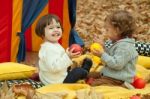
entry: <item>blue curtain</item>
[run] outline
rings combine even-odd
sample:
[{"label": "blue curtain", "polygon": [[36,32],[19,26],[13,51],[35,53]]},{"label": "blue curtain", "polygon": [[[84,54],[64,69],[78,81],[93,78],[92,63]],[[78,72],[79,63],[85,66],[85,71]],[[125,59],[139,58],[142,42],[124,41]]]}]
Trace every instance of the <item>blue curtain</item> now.
[{"label": "blue curtain", "polygon": [[48,0],[24,0],[23,3],[23,9],[22,22],[21,31],[22,32],[18,33],[18,35],[20,38],[19,48],[18,52],[17,57],[18,62],[24,61],[25,59],[25,54],[26,50],[25,43],[25,36],[24,34],[28,27],[30,27],[30,26],[34,21],[36,18],[40,13],[45,6],[48,2]]},{"label": "blue curtain", "polygon": [[76,6],[77,0],[68,0],[69,10],[69,17],[71,25],[71,29],[70,33],[69,44],[70,45],[75,43],[80,45],[83,46],[84,46],[84,42],[83,41],[79,36],[75,29],[74,28],[76,21]]}]

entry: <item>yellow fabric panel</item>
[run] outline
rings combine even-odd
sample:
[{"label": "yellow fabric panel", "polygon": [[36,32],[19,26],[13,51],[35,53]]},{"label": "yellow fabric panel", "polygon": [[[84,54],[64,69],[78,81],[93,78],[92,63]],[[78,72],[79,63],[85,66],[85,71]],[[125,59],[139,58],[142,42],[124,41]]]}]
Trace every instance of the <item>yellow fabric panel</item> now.
[{"label": "yellow fabric panel", "polygon": [[17,53],[18,53],[19,41],[19,36],[17,36],[17,32],[20,32],[21,30],[21,26],[22,14],[22,10],[23,0],[13,0],[13,11],[12,15],[13,13],[12,22],[12,29],[11,44],[11,61],[16,61]]},{"label": "yellow fabric panel", "polygon": [[62,46],[65,48],[67,48],[69,43],[69,36],[71,27],[70,24],[69,17],[68,4],[68,0],[64,0],[63,11],[63,30],[64,28],[62,39]]},{"label": "yellow fabric panel", "polygon": [[41,38],[36,35],[35,30],[36,24],[40,17],[46,15],[48,12],[48,3],[43,10],[39,15],[34,22],[31,27],[32,39],[32,51],[39,51],[40,47],[40,45],[43,41]]},{"label": "yellow fabric panel", "polygon": [[146,68],[150,68],[150,57],[144,56],[139,56],[138,59],[137,64],[144,66]]}]

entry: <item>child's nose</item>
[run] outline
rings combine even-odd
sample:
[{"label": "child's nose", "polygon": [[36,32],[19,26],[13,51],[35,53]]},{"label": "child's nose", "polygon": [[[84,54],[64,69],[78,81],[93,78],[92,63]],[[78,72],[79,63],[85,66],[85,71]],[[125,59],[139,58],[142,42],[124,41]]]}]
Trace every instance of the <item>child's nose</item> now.
[{"label": "child's nose", "polygon": [[57,26],[56,28],[55,26],[54,30],[58,30]]}]

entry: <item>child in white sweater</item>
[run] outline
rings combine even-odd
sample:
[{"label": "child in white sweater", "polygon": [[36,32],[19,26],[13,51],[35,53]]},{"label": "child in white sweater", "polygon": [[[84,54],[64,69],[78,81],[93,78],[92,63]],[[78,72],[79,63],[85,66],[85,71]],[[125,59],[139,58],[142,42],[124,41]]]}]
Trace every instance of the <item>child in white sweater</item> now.
[{"label": "child in white sweater", "polygon": [[61,83],[74,83],[80,79],[86,78],[87,75],[92,65],[92,61],[89,59],[85,59],[82,67],[77,67],[70,71],[67,71],[68,67],[72,65],[73,64],[71,58],[73,57],[77,57],[82,53],[78,52],[74,53],[73,52],[74,49],[70,50],[67,49],[65,52],[64,48],[58,43],[58,41],[62,36],[62,27],[59,18],[55,15],[54,15],[49,14],[42,17],[41,17],[36,26],[36,30],[35,30],[37,35],[44,39],[44,43],[42,44],[40,49],[39,52],[39,76],[42,83],[46,85],[48,84]]}]

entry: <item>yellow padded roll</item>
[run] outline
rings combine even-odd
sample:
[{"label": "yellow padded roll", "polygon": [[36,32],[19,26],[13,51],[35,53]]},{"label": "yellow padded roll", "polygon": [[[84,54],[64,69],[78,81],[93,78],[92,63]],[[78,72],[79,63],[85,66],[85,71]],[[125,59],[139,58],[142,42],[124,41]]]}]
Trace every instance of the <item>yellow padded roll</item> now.
[{"label": "yellow padded roll", "polygon": [[146,68],[150,68],[150,57],[144,56],[139,56],[138,59],[137,64],[144,66]]}]

